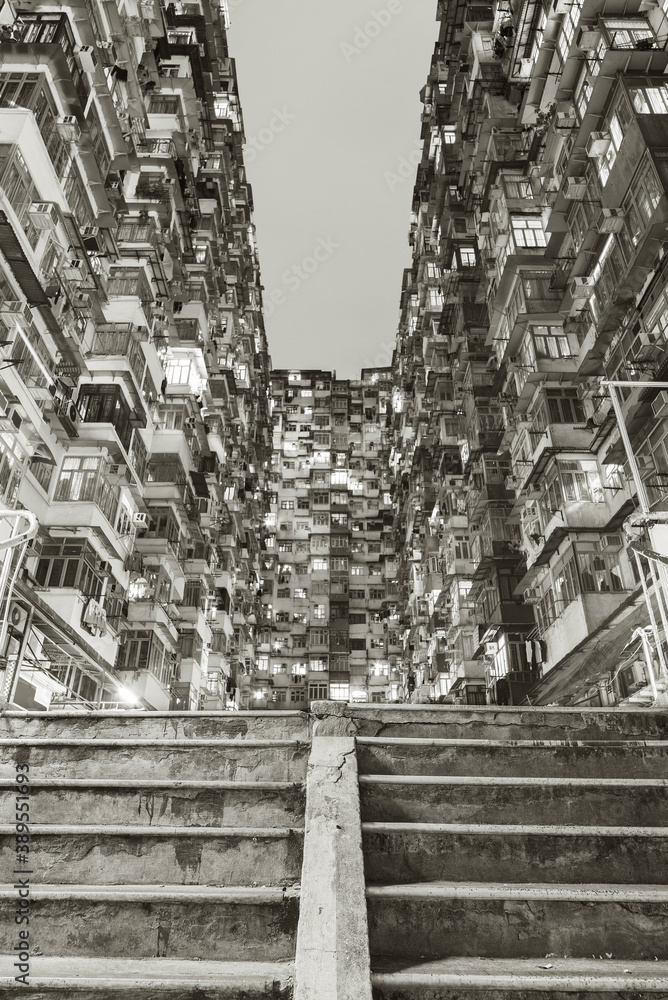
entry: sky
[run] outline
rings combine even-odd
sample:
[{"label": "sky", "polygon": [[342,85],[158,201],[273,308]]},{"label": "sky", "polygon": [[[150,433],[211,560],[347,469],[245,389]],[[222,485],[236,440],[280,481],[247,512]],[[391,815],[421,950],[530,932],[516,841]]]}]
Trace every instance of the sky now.
[{"label": "sky", "polygon": [[230,0],[229,47],[236,64],[246,138],[245,162],[254,197],[256,234],[264,290],[265,322],[273,368],[332,368],[340,378],[357,378],[362,367],[390,364],[397,329],[402,271],[411,264],[408,239],[412,195],[420,147],[420,91],[425,84],[437,35],[436,0]]}]

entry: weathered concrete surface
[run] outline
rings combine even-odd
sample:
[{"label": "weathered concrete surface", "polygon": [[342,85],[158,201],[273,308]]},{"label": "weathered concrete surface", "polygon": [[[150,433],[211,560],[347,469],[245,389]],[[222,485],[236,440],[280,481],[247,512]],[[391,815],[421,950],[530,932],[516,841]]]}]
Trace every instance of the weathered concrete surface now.
[{"label": "weathered concrete surface", "polygon": [[546,891],[506,891],[497,884],[495,892],[481,890],[468,893],[462,884],[456,892],[426,892],[427,887],[415,886],[413,895],[382,891],[377,895],[369,888],[369,917],[370,943],[374,966],[379,958],[432,959],[456,956],[542,958],[547,954],[583,958],[608,954],[628,960],[668,958],[668,892],[658,899],[652,891],[613,895],[577,893],[577,888],[550,896]]},{"label": "weathered concrete surface", "polygon": [[435,824],[399,824],[393,830],[390,824],[363,824],[363,837],[366,876],[369,883],[404,883],[460,880],[482,882],[497,881],[501,872],[507,882],[589,882],[668,885],[668,828],[592,828],[497,826],[446,827]]},{"label": "weathered concrete surface", "polygon": [[0,955],[0,999],[6,1000],[20,996],[29,1000],[67,1000],[71,997],[82,1000],[159,1000],[164,997],[179,1000],[292,1000],[293,964],[288,962],[201,961],[196,963],[165,958],[147,960],[91,958],[50,958],[34,956],[31,961],[30,987],[14,984],[13,957]]},{"label": "weathered concrete surface", "polygon": [[539,777],[592,777],[655,778],[668,777],[668,742],[586,743],[555,742],[551,743],[480,741],[449,742],[444,740],[402,741],[364,737],[357,740],[359,771],[364,774],[449,775]]},{"label": "weathered concrete surface", "polygon": [[641,1000],[655,993],[665,993],[665,979],[658,974],[654,962],[626,962],[588,958],[584,961],[551,957],[543,962],[494,959],[473,960],[465,958],[448,959],[437,962],[381,962],[373,973],[374,1000],[463,1000],[581,1000],[609,1000],[613,996],[623,1000]]},{"label": "weathered concrete surface", "polygon": [[643,709],[630,710],[588,709],[580,711],[571,708],[491,707],[424,706],[406,705],[352,705],[330,702],[316,702],[311,705],[314,735],[332,735],[406,737],[490,738],[502,740],[533,739],[551,740],[556,739],[585,740],[610,739],[668,739],[668,712]]},{"label": "weathered concrete surface", "polygon": [[[32,890],[30,918],[31,937],[43,955],[140,958],[159,957],[248,961],[293,959],[299,908],[299,894],[292,890],[219,891],[204,888],[186,893],[167,887],[152,892],[141,886],[124,887],[114,891],[82,886],[69,893],[57,887]],[[9,920],[0,923],[0,953],[9,953],[16,942],[16,931]],[[0,893],[0,907],[12,907],[16,894],[5,890]]]},{"label": "weathered concrete surface", "polygon": [[[303,783],[283,782],[247,782],[156,780],[152,783],[148,780],[88,779],[44,779],[31,781],[30,811],[41,823],[56,824],[73,823],[126,824],[130,826],[216,826],[303,827],[305,789]],[[5,801],[6,807],[1,814],[7,819],[11,819],[15,781],[0,781],[0,802]]]},{"label": "weathered concrete surface", "polygon": [[229,780],[281,780],[302,781],[305,775],[309,749],[308,743],[293,741],[225,741],[208,740],[197,743],[192,740],[165,742],[161,740],[45,740],[41,742],[34,739],[24,741],[0,740],[0,777],[15,777],[17,762],[28,763],[31,777],[60,777],[159,778],[200,779],[205,776]]},{"label": "weathered concrete surface", "polygon": [[363,776],[359,777],[362,821],[521,824],[529,818],[534,824],[668,826],[668,779],[601,779],[540,778],[427,776]]},{"label": "weathered concrete surface", "polygon": [[300,918],[295,965],[295,1000],[371,1000],[370,965],[359,808],[358,783],[354,740],[344,737],[314,737],[308,768],[304,856]]},{"label": "weathered concrete surface", "polygon": [[[32,883],[115,885],[126,883],[141,884],[280,885],[298,883],[303,853],[303,835],[301,831],[158,827],[133,829],[100,827],[42,828],[34,825],[31,829]],[[3,826],[0,830],[0,881],[12,885],[15,862],[14,829]]]},{"label": "weathered concrete surface", "polygon": [[310,735],[310,716],[303,712],[168,712],[112,711],[84,712],[63,710],[46,712],[5,712],[0,717],[0,736],[30,738],[37,737],[123,739],[220,739],[224,740],[297,739],[307,740]]}]

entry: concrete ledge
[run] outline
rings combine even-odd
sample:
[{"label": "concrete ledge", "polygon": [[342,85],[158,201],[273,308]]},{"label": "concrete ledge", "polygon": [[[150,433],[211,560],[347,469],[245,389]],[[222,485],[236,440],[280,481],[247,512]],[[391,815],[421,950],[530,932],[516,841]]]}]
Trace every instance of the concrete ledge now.
[{"label": "concrete ledge", "polygon": [[438,735],[469,737],[492,736],[500,739],[566,737],[582,739],[595,739],[647,737],[661,739],[668,739],[668,713],[664,710],[640,708],[621,709],[597,708],[575,709],[568,707],[491,706],[487,707],[432,705],[355,705],[336,702],[316,702],[311,704],[313,735],[386,736],[419,737]]},{"label": "concrete ledge", "polygon": [[354,738],[316,735],[313,739],[307,775],[307,787],[302,890],[295,967],[295,1000],[371,1000],[370,964],[359,802],[358,778]]}]

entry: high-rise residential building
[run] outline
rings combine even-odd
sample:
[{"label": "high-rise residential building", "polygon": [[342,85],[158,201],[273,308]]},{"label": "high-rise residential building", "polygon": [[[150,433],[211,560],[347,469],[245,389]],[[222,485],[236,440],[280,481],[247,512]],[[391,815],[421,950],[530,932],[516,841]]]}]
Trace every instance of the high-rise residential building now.
[{"label": "high-rise residential building", "polygon": [[360,380],[339,380],[334,372],[285,370],[271,372],[271,411],[273,423],[273,451],[270,504],[266,522],[266,550],[262,555],[263,618],[258,633],[258,670],[254,680],[253,703],[261,707],[295,708],[316,700],[385,702],[398,699],[400,674],[396,663],[401,654],[399,599],[393,541],[392,491],[387,462],[387,419],[392,389],[390,369],[363,369]]},{"label": "high-rise residential building", "polygon": [[343,381],[332,372],[271,369],[262,315],[262,292],[235,66],[228,52],[226,3],[209,0],[75,0],[65,3],[2,1],[0,21],[0,505],[34,512],[40,527],[20,565],[17,552],[5,556],[6,581],[18,570],[10,602],[0,594],[0,695],[28,707],[141,705],[150,708],[299,707],[313,700],[616,703],[668,674],[667,538],[668,436],[668,208],[664,134],[668,116],[668,22],[663,6],[634,1],[469,4],[437,3],[438,38],[422,98],[422,158],[417,170],[396,348],[391,364]]},{"label": "high-rise residential building", "polygon": [[0,503],[34,511],[41,525],[14,588],[3,652],[4,693],[25,707],[142,705],[156,709],[220,708],[239,703],[255,663],[254,618],[258,611],[264,484],[272,450],[267,418],[269,362],[261,312],[261,289],[252,215],[253,201],[242,160],[243,126],[234,65],[227,50],[225,5],[206,1],[162,4],[156,0],[0,4],[0,422]]},{"label": "high-rise residential building", "polygon": [[[400,325],[394,359],[393,446],[390,459],[398,491],[397,540],[406,613],[404,676],[416,699],[507,702],[607,704],[625,700],[666,669],[665,539],[661,522],[668,497],[666,318],[668,314],[668,209],[664,130],[668,119],[668,20],[661,4],[576,1],[568,4],[438,4],[439,35],[422,101],[423,152],[414,190],[410,237],[414,257],[403,281]],[[651,516],[627,521],[636,509]],[[650,644],[635,630],[646,626]]]}]

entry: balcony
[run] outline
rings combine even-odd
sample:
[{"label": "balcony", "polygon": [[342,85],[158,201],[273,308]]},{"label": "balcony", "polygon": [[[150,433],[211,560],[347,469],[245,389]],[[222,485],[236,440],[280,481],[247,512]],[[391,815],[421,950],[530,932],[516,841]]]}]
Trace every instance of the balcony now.
[{"label": "balcony", "polygon": [[[91,347],[87,353],[88,367],[92,374],[112,374],[128,372],[132,374],[135,382],[130,386],[137,406],[142,407],[143,401],[141,393],[146,365],[146,361],[139,337],[133,325],[129,324],[102,324],[97,327]],[[114,359],[109,361],[101,359]]]}]

